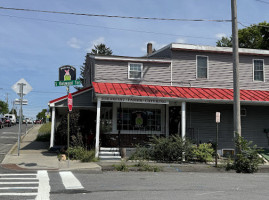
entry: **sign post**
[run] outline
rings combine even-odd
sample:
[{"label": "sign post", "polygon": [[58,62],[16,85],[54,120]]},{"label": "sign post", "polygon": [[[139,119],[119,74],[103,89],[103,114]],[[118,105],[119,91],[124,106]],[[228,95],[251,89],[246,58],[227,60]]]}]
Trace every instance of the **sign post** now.
[{"label": "sign post", "polygon": [[[81,84],[80,80],[76,80],[76,69],[73,67],[69,65],[66,65],[59,68],[59,81],[55,81],[55,87],[60,86],[66,86],[67,94],[67,103],[68,107],[67,122],[67,150],[69,149],[69,145],[70,141],[69,142],[70,136],[70,113],[72,110],[73,104],[73,100],[72,95],[70,92],[70,86],[75,85],[79,85]],[[69,151],[67,151],[68,167],[69,169]]]},{"label": "sign post", "polygon": [[29,93],[32,89],[31,85],[26,81],[22,78],[12,86],[12,88],[20,97],[19,101],[16,103],[20,104],[20,115],[19,124],[18,141],[18,157],[20,154],[20,142],[21,134],[22,118],[23,114],[22,105],[27,105],[27,100],[25,100],[24,101],[23,96]]},{"label": "sign post", "polygon": [[216,147],[215,152],[215,164],[216,168],[218,164],[218,159],[217,161],[218,157],[218,151],[217,153],[218,145],[218,125],[220,122],[220,112],[216,112],[216,123],[217,127],[216,132],[216,145],[215,149]]}]

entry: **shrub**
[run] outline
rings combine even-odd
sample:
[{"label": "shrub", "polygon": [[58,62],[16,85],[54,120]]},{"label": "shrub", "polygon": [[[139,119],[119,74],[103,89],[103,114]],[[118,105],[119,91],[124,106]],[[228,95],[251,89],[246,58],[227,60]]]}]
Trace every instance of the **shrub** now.
[{"label": "shrub", "polygon": [[213,159],[214,149],[212,148],[212,144],[203,143],[198,146],[193,148],[193,152],[194,156],[197,160],[198,161],[205,162],[212,161]]},{"label": "shrub", "polygon": [[150,148],[149,148],[142,146],[137,146],[135,151],[129,158],[129,160],[149,160],[151,159],[151,155],[150,155],[151,153]]},{"label": "shrub", "polygon": [[258,151],[256,145],[252,145],[252,141],[248,141],[242,137],[237,134],[236,139],[236,146],[238,150],[238,154],[236,154],[236,155],[233,168],[235,169],[237,173],[253,173],[257,171],[258,169],[258,165],[263,163],[263,159],[259,157]]},{"label": "shrub", "polygon": [[96,159],[95,158],[95,150],[91,150],[89,151],[82,147],[78,146],[76,147],[70,147],[67,151],[67,155],[69,152],[69,158],[72,160],[80,160],[82,162],[94,162],[98,160]]},{"label": "shrub", "polygon": [[38,134],[36,140],[37,141],[47,142],[50,141],[51,126],[51,122],[47,123],[46,123],[41,126],[38,131]]}]

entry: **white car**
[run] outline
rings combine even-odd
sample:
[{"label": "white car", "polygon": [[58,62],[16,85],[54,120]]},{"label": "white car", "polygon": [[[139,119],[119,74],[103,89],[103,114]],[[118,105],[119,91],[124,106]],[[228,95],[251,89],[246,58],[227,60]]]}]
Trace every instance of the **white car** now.
[{"label": "white car", "polygon": [[15,114],[5,114],[4,117],[10,119],[12,125],[15,125],[16,123],[16,118]]}]

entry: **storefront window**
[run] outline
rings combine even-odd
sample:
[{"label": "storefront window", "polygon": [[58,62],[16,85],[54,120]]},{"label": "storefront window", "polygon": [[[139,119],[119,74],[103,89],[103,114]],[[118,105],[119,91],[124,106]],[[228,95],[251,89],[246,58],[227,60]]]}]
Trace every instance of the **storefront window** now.
[{"label": "storefront window", "polygon": [[126,108],[119,109],[117,111],[117,117],[118,129],[124,130],[128,130],[149,131],[147,132],[156,131],[161,131],[161,110],[159,109],[146,109]]}]

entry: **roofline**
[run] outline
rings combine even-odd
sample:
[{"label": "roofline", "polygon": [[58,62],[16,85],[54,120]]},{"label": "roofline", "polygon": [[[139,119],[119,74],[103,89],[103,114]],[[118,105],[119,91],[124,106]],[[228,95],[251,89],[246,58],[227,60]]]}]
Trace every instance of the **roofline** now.
[{"label": "roofline", "polygon": [[[232,53],[233,51],[234,50],[230,47],[218,47],[202,45],[183,44],[176,43],[172,43],[171,45],[170,43],[170,49],[173,50],[180,50],[199,51],[212,52],[219,53]],[[269,56],[269,50],[254,49],[244,48],[240,48],[238,49],[240,54],[249,54]]]},{"label": "roofline", "polygon": [[171,49],[172,43],[169,44],[154,52],[147,56],[149,57],[154,55],[167,49]]},{"label": "roofline", "polygon": [[[93,89],[93,87],[91,86],[84,88],[75,92],[71,93],[73,97],[74,96],[75,96],[83,93],[88,91],[89,90]],[[64,100],[67,99],[68,95],[66,95],[61,97],[60,97],[56,99],[49,101],[48,105],[53,104],[54,102],[54,104]]]},{"label": "roofline", "polygon": [[157,59],[144,58],[134,57],[121,57],[105,56],[99,56],[89,55],[89,57],[94,59],[97,60],[101,60],[118,61],[128,61],[133,62],[131,61],[136,62],[145,62],[162,63],[166,63],[170,64],[171,62],[171,60]]},{"label": "roofline", "polygon": [[[210,99],[195,99],[181,98],[163,97],[157,97],[143,96],[125,95],[106,94],[101,94],[95,93],[96,95],[96,97],[111,97],[126,98],[141,99],[145,98],[157,100],[164,100],[178,102],[197,103],[206,103],[223,104],[233,104],[233,100],[228,100]],[[252,101],[240,100],[240,103],[242,103],[242,105],[262,105],[267,106],[269,105],[269,101]]]}]

